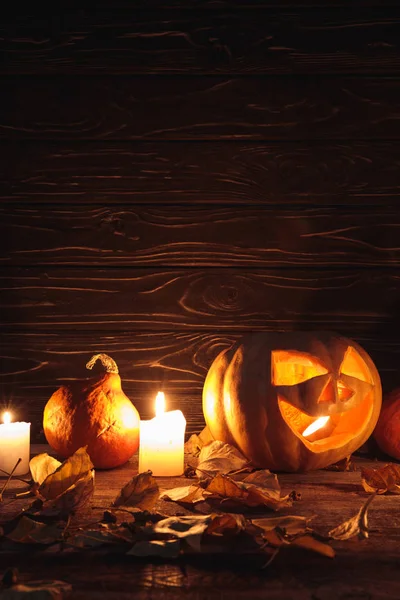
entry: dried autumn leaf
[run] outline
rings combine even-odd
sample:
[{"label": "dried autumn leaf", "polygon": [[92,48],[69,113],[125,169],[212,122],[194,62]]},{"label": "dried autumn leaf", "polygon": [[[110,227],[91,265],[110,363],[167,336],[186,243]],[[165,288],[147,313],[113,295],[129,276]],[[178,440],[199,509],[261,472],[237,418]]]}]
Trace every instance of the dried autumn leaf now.
[{"label": "dried autumn leaf", "polygon": [[192,434],[188,441],[185,444],[185,453],[194,454],[192,455],[198,456],[202,448],[207,445],[214,441],[214,439],[211,434],[207,426],[198,434]]},{"label": "dried autumn leaf", "polygon": [[218,473],[225,474],[240,470],[249,464],[248,459],[243,456],[240,451],[229,444],[219,441],[214,441],[202,448],[199,457],[199,463],[196,470],[197,477],[201,480],[207,479],[207,476],[212,476]]},{"label": "dried autumn leaf", "polygon": [[279,548],[284,545],[288,545],[290,542],[286,540],[282,532],[277,527],[276,529],[268,530],[263,533],[262,538],[264,542],[264,546],[269,546],[273,548]]},{"label": "dried autumn leaf", "polygon": [[145,540],[137,542],[126,554],[141,557],[152,556],[166,558],[177,558],[180,552],[180,542],[177,538],[173,540]]},{"label": "dried autumn leaf", "polygon": [[163,493],[160,497],[163,499],[185,504],[195,504],[206,500],[208,494],[206,490],[197,485],[193,484],[194,485],[180,487],[171,489]]},{"label": "dried autumn leaf", "polygon": [[17,584],[1,591],[1,600],[61,600],[68,597],[72,590],[72,586],[66,582],[60,581],[38,581],[27,584]]},{"label": "dried autumn leaf", "polygon": [[292,503],[288,496],[277,499],[270,494],[269,490],[254,485],[244,484],[248,495],[246,505],[250,507],[265,506],[273,510],[279,510],[288,506],[291,506]]},{"label": "dried autumn leaf", "polygon": [[282,500],[281,499],[281,490],[277,475],[272,473],[268,470],[259,470],[252,473],[245,478],[242,482],[246,485],[254,485],[258,487],[263,489],[270,497],[278,501]]},{"label": "dried autumn leaf", "polygon": [[80,479],[93,469],[93,465],[85,448],[79,448],[72,456],[67,459],[51,474],[43,481],[39,488],[39,494],[46,500],[54,500],[60,496]]},{"label": "dried autumn leaf", "polygon": [[150,510],[156,503],[159,497],[159,488],[155,479],[152,475],[151,470],[135,476],[123,487],[113,503],[113,506],[126,506],[139,508],[143,510]]},{"label": "dried autumn leaf", "polygon": [[376,492],[372,495],[371,495],[355,516],[336,527],[329,532],[329,537],[336,540],[347,540],[356,536],[360,539],[364,538],[368,538],[368,525],[367,512],[369,506],[376,494]]},{"label": "dried autumn leaf", "polygon": [[227,475],[217,474],[210,482],[207,487],[207,492],[211,492],[211,497],[219,497],[223,499],[229,499],[244,506],[249,507],[265,506],[274,510],[277,510],[291,504],[288,496],[282,498],[278,497],[275,489],[265,488],[256,485],[245,481],[235,481]]},{"label": "dried autumn leaf", "polygon": [[207,526],[206,533],[212,535],[236,534],[246,529],[246,520],[242,515],[230,513],[228,514],[213,514],[211,523]]},{"label": "dried autumn leaf", "polygon": [[300,533],[304,533],[307,531],[308,527],[309,518],[295,515],[284,515],[286,516],[269,517],[257,519],[252,519],[251,522],[254,526],[260,529],[264,532],[270,531],[278,528],[286,532],[287,534],[292,535]]},{"label": "dried autumn leaf", "polygon": [[40,544],[51,544],[60,539],[65,528],[56,523],[52,524],[48,524],[36,521],[25,516],[23,516],[19,519],[15,528],[7,534],[7,538],[15,542],[27,544],[37,543]]},{"label": "dried autumn leaf", "polygon": [[365,491],[372,493],[383,494],[387,492],[398,494],[400,494],[400,465],[389,463],[378,469],[367,468],[365,467],[361,469],[362,484]]},{"label": "dried autumn leaf", "polygon": [[82,509],[88,504],[92,497],[94,492],[94,469],[88,472],[78,480],[63,493],[51,502],[50,505],[54,508],[66,513],[72,513]]},{"label": "dried autumn leaf", "polygon": [[210,482],[207,487],[207,491],[214,497],[219,496],[224,499],[231,499],[244,502],[247,499],[248,495],[247,491],[245,490],[240,482],[236,482],[228,476],[221,474],[217,474]]},{"label": "dried autumn leaf", "polygon": [[282,498],[278,500],[270,496],[269,492],[260,487],[252,486],[248,485],[246,488],[248,495],[246,502],[246,505],[250,507],[265,506],[273,510],[279,510],[288,506],[291,506],[291,502],[288,496]]},{"label": "dried autumn leaf", "polygon": [[[253,525],[257,523],[257,527],[263,530],[262,537],[266,545],[278,550],[284,547],[293,546],[307,549],[327,557],[333,558],[336,555],[334,549],[326,543],[317,538],[313,531],[307,527],[307,521],[306,517],[287,516],[268,519],[258,519],[252,521]],[[273,527],[275,520],[275,526]]]},{"label": "dried autumn leaf", "polygon": [[160,521],[153,526],[153,530],[157,533],[173,535],[178,538],[184,538],[203,533],[207,528],[212,519],[212,515],[187,515],[183,516],[177,516],[169,517]]},{"label": "dried autumn leaf", "polygon": [[212,519],[212,515],[198,515],[196,516],[177,516],[164,519],[153,525],[153,531],[159,534],[165,534],[173,536],[180,539],[184,539],[187,544],[195,550],[199,552],[202,535],[206,530]]},{"label": "dried autumn leaf", "polygon": [[339,471],[341,472],[354,470],[353,469],[353,467],[351,459],[351,454],[343,459],[333,464],[326,467],[325,466],[325,470],[338,472]]},{"label": "dried autumn leaf", "polygon": [[31,459],[29,465],[33,481],[40,485],[45,481],[45,479],[60,467],[62,463],[53,457],[45,453],[43,453],[36,456]]}]

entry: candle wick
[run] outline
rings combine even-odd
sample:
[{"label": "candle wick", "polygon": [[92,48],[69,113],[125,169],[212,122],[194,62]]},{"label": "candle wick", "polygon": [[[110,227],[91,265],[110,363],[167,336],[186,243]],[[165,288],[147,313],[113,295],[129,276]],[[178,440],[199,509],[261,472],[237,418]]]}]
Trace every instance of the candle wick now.
[{"label": "candle wick", "polygon": [[0,492],[0,502],[4,501],[3,500],[3,494],[12,477],[14,472],[22,460],[22,458],[19,458],[16,463],[14,467],[8,477],[8,478],[4,484],[3,487]]}]

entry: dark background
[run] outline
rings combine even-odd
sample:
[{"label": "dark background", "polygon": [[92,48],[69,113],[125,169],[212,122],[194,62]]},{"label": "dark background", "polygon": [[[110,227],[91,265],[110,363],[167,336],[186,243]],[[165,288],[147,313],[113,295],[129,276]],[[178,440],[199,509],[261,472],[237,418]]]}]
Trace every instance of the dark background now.
[{"label": "dark background", "polygon": [[125,390],[144,418],[152,417],[155,393],[163,387],[170,408],[180,407],[187,417],[189,434],[202,428],[201,391],[212,358],[248,330],[333,329],[359,341],[376,361],[386,390],[399,383],[400,215],[399,209],[400,169],[400,11],[395,2],[363,1],[274,2],[265,0],[222,2],[173,0],[166,2],[149,1],[103,6],[88,10],[75,5],[28,9],[13,5],[1,16],[0,161],[1,328],[0,403],[12,406],[18,418],[32,421],[34,441],[40,441],[42,411],[47,400],[61,382],[86,376],[85,363],[94,352],[107,352],[118,362]]}]

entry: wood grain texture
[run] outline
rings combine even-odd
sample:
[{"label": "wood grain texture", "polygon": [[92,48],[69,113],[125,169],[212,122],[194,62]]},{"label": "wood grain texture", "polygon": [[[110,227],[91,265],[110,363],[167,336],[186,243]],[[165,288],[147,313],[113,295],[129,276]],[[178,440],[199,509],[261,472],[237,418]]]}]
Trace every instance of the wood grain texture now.
[{"label": "wood grain texture", "polygon": [[398,325],[398,310],[400,298],[400,278],[398,269],[379,270],[337,269],[242,269],[207,269],[95,268],[31,268],[1,269],[0,276],[2,319],[7,330],[46,332],[55,329],[85,328],[99,331],[135,329],[143,331],[157,331],[199,329],[234,330],[240,332],[253,329],[281,329],[301,327],[308,329],[340,329],[345,331],[366,332],[377,327],[383,332]]},{"label": "wood grain texture", "polygon": [[[262,568],[266,560],[244,555],[241,545],[236,539],[229,554],[185,557],[172,561],[137,559],[131,556],[103,556],[98,553],[37,553],[2,556],[5,569],[8,564],[18,567],[21,580],[25,582],[52,577],[72,584],[74,600],[131,600],[133,591],[136,600],[180,600],[184,599],[213,600],[228,598],[234,600],[260,599],[280,600],[398,600],[400,588],[398,577],[399,537],[398,497],[391,495],[375,497],[368,512],[370,537],[361,541],[333,542],[337,557],[333,560],[310,553],[303,549],[284,548],[268,568]],[[353,472],[340,472],[318,471],[305,474],[279,474],[279,480],[283,493],[289,493],[294,489],[301,493],[301,500],[282,513],[302,515],[311,519],[312,527],[324,535],[340,523],[354,516],[366,499],[360,483],[360,467],[377,468],[385,463],[355,457],[354,464],[357,470]],[[109,471],[97,471],[93,506],[108,508],[120,489],[138,471],[136,454],[125,466]],[[154,509],[165,515],[194,514],[186,508],[160,499]],[[156,478],[161,491],[190,484],[191,480],[180,478]],[[77,524],[102,518],[102,510],[94,509],[79,515]],[[22,489],[21,483],[12,482],[5,498]],[[34,445],[32,453],[51,452],[47,445]],[[207,504],[197,505],[196,514],[209,513],[211,508]],[[26,506],[28,499],[19,501],[7,509]],[[266,517],[271,516],[271,512],[261,512],[257,516]],[[190,454],[185,459],[190,463],[196,461]],[[220,508],[213,507],[213,512],[222,512]]]},{"label": "wood grain texture", "polygon": [[136,3],[125,9],[114,5],[107,8],[65,10],[35,14],[36,6],[28,13],[10,15],[3,20],[0,29],[0,51],[4,56],[0,69],[0,73],[175,73],[274,73],[389,73],[398,74],[400,65],[400,8],[361,8],[355,12],[336,7],[278,8],[243,8],[214,5],[213,9],[188,7],[177,10],[148,8],[139,10]]},{"label": "wood grain texture", "polygon": [[3,140],[0,144],[0,192],[4,201],[23,203],[110,204],[124,203],[129,205],[174,203],[185,206],[209,203],[276,205],[309,204],[319,206],[333,204],[342,206],[375,204],[381,207],[385,204],[397,205],[400,189],[398,173],[400,168],[400,145],[398,141],[354,142],[300,142],[296,143],[228,142],[183,142],[179,141],[159,142],[113,142],[109,141],[79,142],[62,141],[58,142],[17,141],[9,142]]},{"label": "wood grain texture", "polygon": [[[44,406],[51,395],[61,384],[89,377],[85,365],[93,353],[104,352],[110,354],[118,363],[124,391],[137,407],[143,418],[151,418],[153,414],[155,394],[161,389],[165,392],[168,405],[171,409],[182,409],[187,419],[187,434],[199,432],[204,425],[202,406],[202,388],[209,367],[218,353],[227,348],[244,333],[230,330],[220,332],[215,328],[204,331],[176,332],[171,329],[165,332],[143,332],[131,328],[124,331],[85,331],[71,325],[66,331],[58,331],[54,328],[45,332],[13,332],[0,334],[0,411],[10,406],[18,419],[32,421],[32,436],[35,441],[42,439],[42,419]],[[384,333],[377,327],[364,332],[344,328],[341,323],[337,323],[340,331],[360,343],[373,359],[380,373],[384,391],[387,392],[399,385],[398,365],[400,360],[400,345],[394,326]]]},{"label": "wood grain texture", "polygon": [[307,140],[363,138],[374,139],[398,139],[400,135],[400,80],[393,78],[365,78],[275,77],[228,78],[207,76],[197,77],[160,76],[152,77],[139,76],[65,77],[59,75],[46,77],[3,77],[3,88],[0,100],[0,137],[6,139],[97,139],[222,140]]},{"label": "wood grain texture", "polygon": [[310,209],[302,207],[291,209],[232,207],[224,206],[187,208],[172,206],[134,208],[129,206],[64,206],[32,205],[23,209],[13,205],[3,205],[0,209],[0,265],[50,265],[150,267],[160,266],[195,267],[257,267],[336,266],[353,267],[357,265],[393,267],[400,265],[400,216],[397,208],[369,208],[329,207],[322,209]]}]

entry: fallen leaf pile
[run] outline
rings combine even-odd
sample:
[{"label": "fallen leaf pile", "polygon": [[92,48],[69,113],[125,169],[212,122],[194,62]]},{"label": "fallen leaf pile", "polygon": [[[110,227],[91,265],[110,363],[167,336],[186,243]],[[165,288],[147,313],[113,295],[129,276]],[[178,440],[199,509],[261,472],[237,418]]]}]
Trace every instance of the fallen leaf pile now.
[{"label": "fallen leaf pile", "polygon": [[[257,554],[265,558],[264,564],[269,564],[278,552],[289,546],[310,550],[327,557],[335,556],[331,541],[368,536],[367,509],[374,496],[369,497],[366,503],[355,516],[323,536],[310,527],[309,519],[294,515],[266,516],[262,518],[252,518],[252,509],[275,511],[292,506],[293,494],[282,496],[277,476],[267,470],[255,470],[237,449],[218,441],[208,441],[199,448],[199,461],[195,469],[197,477],[191,485],[169,490],[160,496],[157,482],[150,471],[133,476],[123,487],[99,520],[86,525],[70,518],[89,504],[94,492],[94,469],[85,448],[80,448],[73,456],[61,463],[45,453],[35,457],[30,464],[33,483],[26,497],[35,499],[30,505],[12,518],[0,523],[0,553],[34,549],[49,552],[110,552],[142,557],[153,556],[170,559],[186,553],[222,553]],[[209,513],[168,517],[153,510],[160,498],[184,504],[190,507],[200,502],[208,502]],[[396,470],[391,469],[390,487],[395,480]],[[227,505],[234,512],[223,512]],[[214,512],[216,503],[219,511]],[[389,474],[384,482],[389,482]]]},{"label": "fallen leaf pile", "polygon": [[252,471],[249,461],[235,448],[228,444],[218,441],[214,441],[200,449],[199,463],[196,469],[197,483],[169,490],[163,494],[161,498],[188,505],[206,501],[214,501],[244,508],[266,507],[275,510],[290,506],[292,502],[292,496],[281,496],[280,486],[276,475],[267,470]]}]

